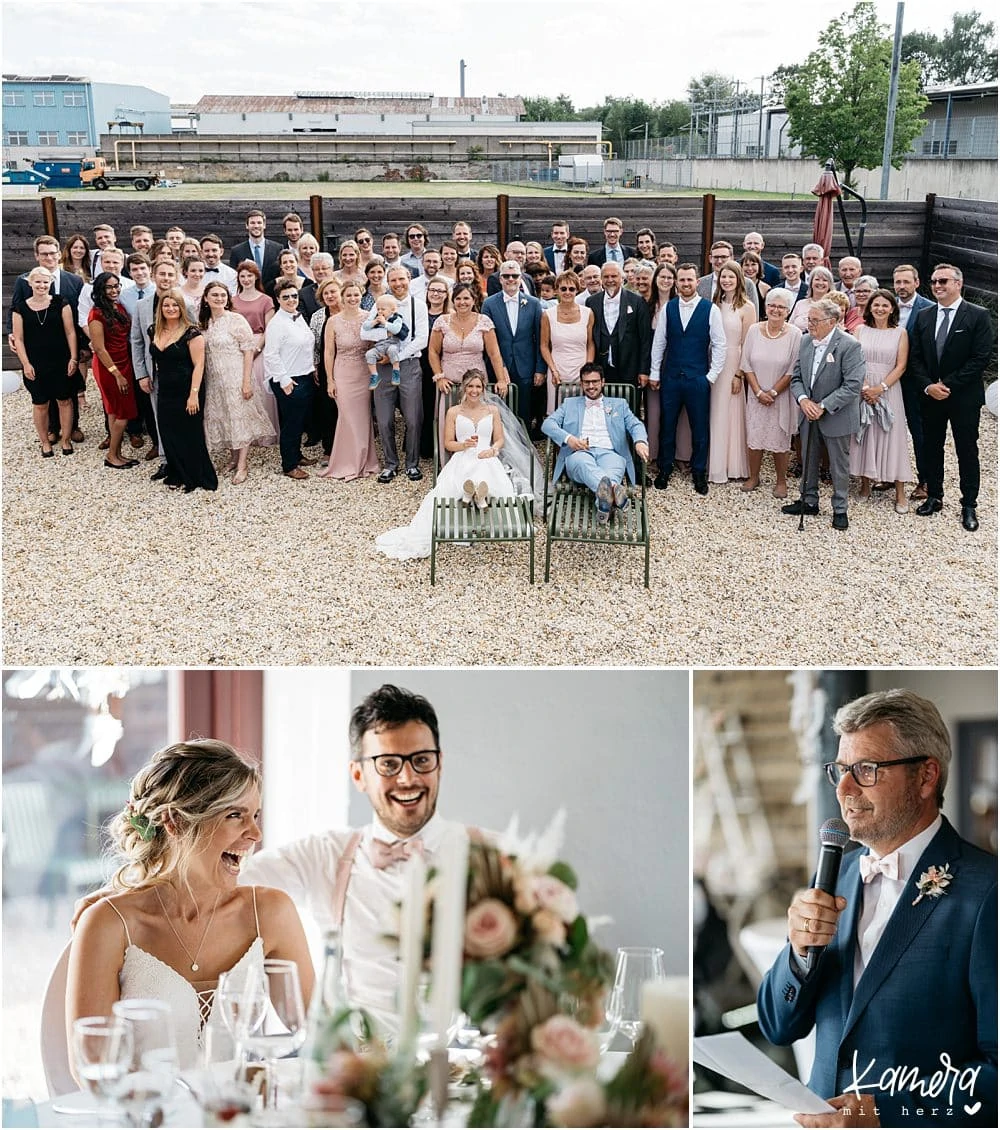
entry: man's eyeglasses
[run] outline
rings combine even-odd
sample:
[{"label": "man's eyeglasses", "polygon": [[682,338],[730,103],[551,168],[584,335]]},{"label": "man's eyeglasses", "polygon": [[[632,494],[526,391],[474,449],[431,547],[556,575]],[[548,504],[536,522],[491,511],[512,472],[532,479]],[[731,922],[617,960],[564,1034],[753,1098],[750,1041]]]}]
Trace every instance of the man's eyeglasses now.
[{"label": "man's eyeglasses", "polygon": [[372,245],[372,239],[370,238],[359,237],[356,241],[359,245]]},{"label": "man's eyeglasses", "polygon": [[297,291],[289,291],[282,293],[279,297],[279,301],[295,300],[297,301],[299,297]]},{"label": "man's eyeglasses", "polygon": [[408,240],[421,239],[421,240],[425,238],[423,233],[417,232],[410,232],[407,237]]},{"label": "man's eyeglasses", "polygon": [[930,285],[945,285],[949,282],[954,281],[958,281],[950,277],[944,276],[942,277],[937,277],[930,280]]},{"label": "man's eyeglasses", "polygon": [[836,787],[849,771],[857,784],[862,787],[871,787],[877,784],[879,769],[891,766],[916,763],[928,760],[928,756],[924,755],[906,758],[881,761],[861,761],[849,765],[837,762],[825,763],[823,767],[829,782]]},{"label": "man's eyeglasses", "polygon": [[603,384],[603,378],[585,378],[581,378],[581,385],[599,385]]},{"label": "man's eyeglasses", "polygon": [[423,775],[432,774],[439,766],[440,750],[424,750],[405,755],[380,755],[359,759],[363,761],[371,761],[378,775],[384,777],[394,777],[401,773],[404,765],[408,763],[416,773]]},{"label": "man's eyeglasses", "polygon": [[505,273],[500,275],[501,279],[519,279],[521,275],[514,273]]}]

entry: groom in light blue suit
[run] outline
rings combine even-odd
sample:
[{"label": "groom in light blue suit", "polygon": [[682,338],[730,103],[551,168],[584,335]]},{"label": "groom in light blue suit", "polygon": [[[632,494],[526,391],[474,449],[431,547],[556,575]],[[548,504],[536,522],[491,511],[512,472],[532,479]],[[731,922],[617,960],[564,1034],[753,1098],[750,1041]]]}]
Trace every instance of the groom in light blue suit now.
[{"label": "groom in light blue suit", "polygon": [[606,522],[613,507],[624,511],[628,505],[628,496],[622,481],[626,475],[635,484],[636,472],[626,436],[631,436],[637,453],[645,461],[649,456],[646,429],[624,399],[603,396],[603,366],[593,362],[582,366],[580,379],[584,395],[567,397],[554,413],[543,421],[542,432],[561,446],[553,473],[553,482],[558,480],[564,468],[572,480],[586,486],[594,492],[600,522]]},{"label": "groom in light blue suit", "polygon": [[[815,889],[798,892],[788,910],[788,944],[765,977],[757,996],[760,1029],[772,1043],[787,1045],[816,1029],[816,1055],[808,1086],[838,1109],[836,1114],[795,1116],[802,1126],[997,1126],[997,858],[961,838],[940,812],[951,754],[949,733],[934,705],[907,690],[889,690],[864,696],[839,709],[833,724],[841,738],[837,762],[826,767],[852,838],[868,849],[844,855],[834,895]],[[810,961],[809,947],[821,947]]]}]

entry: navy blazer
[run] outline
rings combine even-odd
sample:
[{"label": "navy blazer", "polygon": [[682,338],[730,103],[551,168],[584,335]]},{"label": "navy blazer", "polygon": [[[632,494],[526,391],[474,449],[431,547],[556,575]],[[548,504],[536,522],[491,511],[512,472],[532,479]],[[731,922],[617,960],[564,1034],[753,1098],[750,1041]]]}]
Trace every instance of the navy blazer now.
[{"label": "navy blazer", "polygon": [[[588,265],[594,265],[603,266],[606,260],[606,244],[601,244],[599,248],[589,253],[588,258]],[[636,249],[623,244],[619,244],[624,256],[624,260],[636,257]]]},{"label": "navy blazer", "polygon": [[502,294],[492,295],[484,301],[481,312],[491,319],[494,325],[499,350],[511,379],[531,383],[536,373],[546,373],[546,366],[540,351],[542,306],[538,299],[522,294],[519,298],[519,304],[516,335],[512,335]]},{"label": "navy blazer", "polygon": [[[770,1043],[788,1045],[816,1029],[816,1054],[809,1087],[825,1099],[847,1092],[858,1078],[863,1094],[875,1100],[882,1126],[997,1126],[997,859],[961,838],[945,819],[921,857],[856,988],[853,983],[858,920],[863,902],[857,850],[844,855],[835,893],[848,899],[833,940],[808,974],[801,974],[787,944],[761,984],[757,1001],[760,1028]],[[948,864],[953,880],[941,897],[916,900],[918,877],[930,868]],[[937,1096],[922,1096],[908,1076],[902,1084],[890,1068],[912,1069],[925,1086],[936,1071],[946,1073],[941,1056],[947,1056],[955,1070]],[[892,1078],[897,1080],[894,1094],[889,1092]]]},{"label": "navy blazer", "polygon": [[[551,270],[554,274],[556,271],[554,255],[554,245],[549,245],[543,248],[543,255]],[[564,255],[564,265],[566,261],[565,256],[566,252]]]}]

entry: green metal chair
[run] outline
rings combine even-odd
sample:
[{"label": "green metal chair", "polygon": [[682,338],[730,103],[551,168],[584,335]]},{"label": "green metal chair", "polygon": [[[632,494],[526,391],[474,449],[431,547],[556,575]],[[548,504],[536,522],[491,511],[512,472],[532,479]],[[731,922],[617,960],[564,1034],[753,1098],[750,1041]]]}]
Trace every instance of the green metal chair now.
[{"label": "green metal chair", "polygon": [[[535,559],[534,498],[517,496],[513,498],[491,498],[484,510],[464,505],[460,498],[435,498],[433,507],[431,539],[430,577],[432,586],[436,578],[436,556],[439,543],[471,543],[509,541],[527,541],[529,548],[529,583],[534,583]],[[443,413],[460,401],[461,389],[455,386],[441,400],[438,413]],[[433,477],[436,486],[438,470],[441,465],[438,428],[435,421],[433,437],[434,444]],[[517,416],[517,386],[510,383],[505,399],[512,413]],[[531,486],[534,490],[534,468],[531,464]],[[518,417],[518,425],[528,440],[523,424]]]},{"label": "green metal chair", "polygon": [[[545,464],[546,471],[544,509],[547,522],[547,537],[544,581],[549,582],[552,545],[556,542],[579,542],[626,547],[642,547],[644,554],[644,586],[649,587],[650,542],[646,492],[646,465],[636,452],[630,438],[638,483],[627,487],[631,505],[623,516],[617,511],[606,525],[598,522],[593,493],[586,487],[571,480],[564,470],[558,481],[551,480],[559,450],[550,438],[547,442]],[[605,384],[604,395],[625,399],[634,413],[637,389],[631,383]],[[557,406],[567,397],[583,394],[579,384],[563,385],[557,387]]]}]

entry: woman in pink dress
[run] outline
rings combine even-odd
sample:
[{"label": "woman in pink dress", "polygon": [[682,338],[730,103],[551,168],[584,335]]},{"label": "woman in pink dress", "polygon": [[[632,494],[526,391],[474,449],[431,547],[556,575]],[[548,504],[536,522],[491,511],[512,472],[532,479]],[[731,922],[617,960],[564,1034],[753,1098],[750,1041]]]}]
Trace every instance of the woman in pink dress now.
[{"label": "woman in pink dress", "polygon": [[730,260],[720,269],[718,291],[713,301],[720,306],[727,347],[725,365],[711,389],[710,402],[708,480],[714,483],[725,483],[730,479],[746,479],[749,474],[746,437],[745,400],[740,361],[744,339],[749,329],[756,321],[756,311],[747,297],[742,269],[735,260]]},{"label": "woman in pink dress", "polygon": [[581,287],[577,275],[571,269],[561,273],[556,280],[557,304],[545,310],[542,317],[540,351],[548,366],[546,415],[550,415],[556,408],[556,388],[562,383],[579,383],[581,366],[594,360],[595,350],[592,336],[594,316],[590,308],[575,301]]},{"label": "woman in pink dress", "polygon": [[909,340],[906,332],[899,324],[898,302],[891,290],[876,289],[866,304],[864,323],[855,332],[866,358],[866,372],[861,393],[863,434],[859,443],[856,435],[851,437],[850,474],[861,477],[861,498],[870,497],[872,482],[895,482],[895,513],[908,514],[905,484],[912,477],[903,397],[899,382],[907,366]]},{"label": "woman in pink dress", "polygon": [[327,466],[318,476],[341,479],[349,481],[369,475],[377,475],[379,470],[372,419],[368,368],[363,357],[367,344],[360,339],[360,331],[364,318],[361,306],[362,291],[357,283],[347,283],[341,291],[343,312],[329,318],[324,337],[324,367],[327,374],[327,392],[337,401],[338,417],[331,455]]},{"label": "woman in pink dress", "polygon": [[804,333],[808,332],[808,313],[814,301],[827,296],[834,288],[834,282],[832,274],[827,268],[817,265],[811,272],[807,297],[797,301],[793,309],[788,323]]},{"label": "woman in pink dress", "polygon": [[769,290],[765,300],[766,320],[752,325],[745,337],[740,363],[747,385],[746,414],[746,433],[748,450],[749,476],[740,489],[746,493],[758,488],[764,450],[773,453],[776,478],[772,493],[776,498],[787,498],[787,471],[792,437],[798,426],[799,410],[792,398],[790,387],[795,362],[798,357],[802,338],[798,330],[786,323],[794,301],[794,295],[787,289],[777,287]]},{"label": "woman in pink dress", "polygon": [[[268,417],[276,436],[280,430],[277,407],[273,392],[264,371],[263,354],[265,329],[275,312],[273,300],[264,291],[261,280],[261,273],[253,260],[243,260],[237,268],[238,289],[232,300],[232,308],[247,320],[253,334],[253,362],[251,374],[255,399]],[[278,443],[276,439],[261,442],[261,446],[269,446]]]},{"label": "woman in pink dress", "polygon": [[443,464],[448,459],[444,443],[444,420],[447,409],[442,407],[453,385],[459,385],[465,372],[471,368],[484,369],[484,353],[488,357],[497,381],[496,393],[504,396],[510,379],[501,357],[492,319],[475,311],[475,295],[470,285],[457,283],[452,290],[452,313],[438,317],[431,330],[428,354],[438,395],[439,449]]}]

